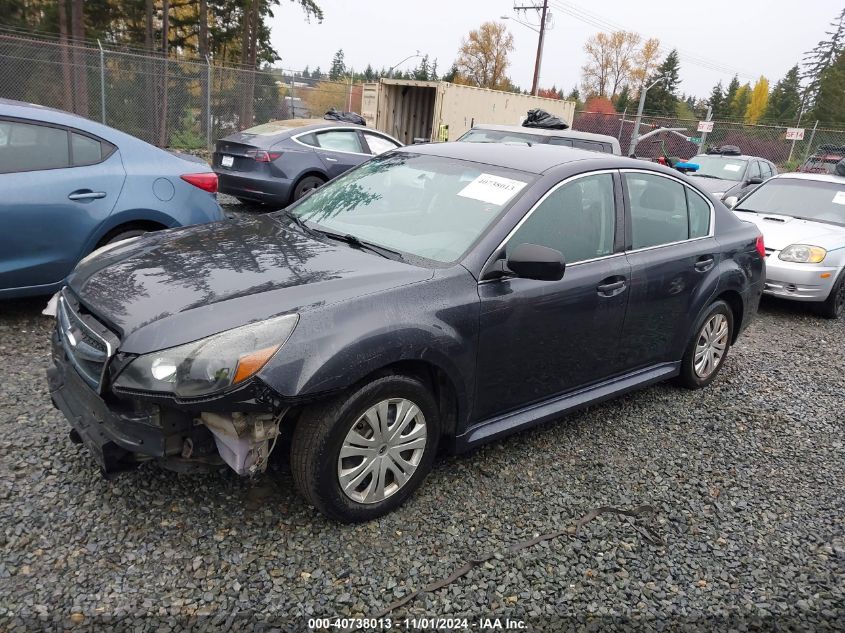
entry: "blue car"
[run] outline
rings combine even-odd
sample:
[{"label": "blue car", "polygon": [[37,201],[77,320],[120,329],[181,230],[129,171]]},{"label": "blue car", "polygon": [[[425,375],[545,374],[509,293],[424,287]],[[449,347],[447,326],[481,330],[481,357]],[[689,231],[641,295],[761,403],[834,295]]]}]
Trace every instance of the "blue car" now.
[{"label": "blue car", "polygon": [[224,216],[216,200],[217,178],[208,165],[164,151],[122,132],[66,112],[0,98],[0,299],[53,293],[58,290],[78,261],[101,246],[151,231],[219,220]]}]

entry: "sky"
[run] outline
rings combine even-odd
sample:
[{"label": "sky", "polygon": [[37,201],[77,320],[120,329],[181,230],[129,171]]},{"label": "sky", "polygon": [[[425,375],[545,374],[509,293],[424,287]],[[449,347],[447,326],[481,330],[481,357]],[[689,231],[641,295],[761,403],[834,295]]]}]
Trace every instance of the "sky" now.
[{"label": "sky", "polygon": [[[842,0],[807,0],[799,3],[783,0],[713,0],[706,2],[671,0],[549,0],[553,26],[547,32],[542,64],[540,86],[563,88],[566,93],[580,83],[581,68],[586,61],[582,46],[591,35],[616,27],[659,39],[664,53],[676,46],[681,56],[680,92],[706,98],[719,79],[726,85],[736,72],[742,81],[753,81],[762,74],[774,84],[822,38],[830,22],[845,5]],[[437,59],[440,74],[450,69],[463,37],[486,21],[506,16],[539,25],[537,11],[514,12],[514,4],[526,5],[541,4],[540,0],[316,0],[326,13],[322,24],[306,22],[297,2],[282,1],[271,22],[271,41],[282,59],[277,65],[298,70],[308,67],[327,71],[336,50],[343,48],[347,66],[356,69],[390,67],[418,51]],[[508,75],[522,89],[531,89],[538,33],[509,19],[507,23],[515,43]],[[399,68],[413,68],[420,60],[411,58]]]}]

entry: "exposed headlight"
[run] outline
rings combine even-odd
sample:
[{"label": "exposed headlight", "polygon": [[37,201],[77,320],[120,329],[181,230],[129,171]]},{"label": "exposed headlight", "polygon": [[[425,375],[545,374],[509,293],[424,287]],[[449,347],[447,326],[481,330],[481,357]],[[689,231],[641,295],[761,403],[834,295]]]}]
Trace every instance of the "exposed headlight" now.
[{"label": "exposed headlight", "polygon": [[172,393],[181,397],[201,396],[219,391],[244,381],[257,373],[288,340],[298,321],[298,314],[289,314],[225,331],[194,342],[140,356],[131,362],[118,378],[115,385],[123,388]]},{"label": "exposed headlight", "polygon": [[779,253],[779,259],[789,262],[798,263],[818,263],[822,262],[828,252],[821,247],[798,244],[794,244],[786,247]]},{"label": "exposed headlight", "polygon": [[77,266],[81,265],[88,261],[109,251],[117,247],[122,246],[134,241],[140,239],[141,235],[140,235],[108,244],[96,249],[78,262]]}]

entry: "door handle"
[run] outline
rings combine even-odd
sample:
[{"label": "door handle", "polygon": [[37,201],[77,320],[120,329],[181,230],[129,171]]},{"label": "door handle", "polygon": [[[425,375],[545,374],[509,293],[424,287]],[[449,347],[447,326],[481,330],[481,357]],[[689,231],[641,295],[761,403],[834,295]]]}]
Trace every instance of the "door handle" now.
[{"label": "door handle", "polygon": [[338,159],[326,156],[325,159],[330,162],[338,162]]},{"label": "door handle", "polygon": [[713,266],[715,262],[714,257],[710,256],[701,256],[696,262],[694,266],[697,272],[706,272],[710,270]]},{"label": "door handle", "polygon": [[625,279],[618,279],[620,280],[599,284],[597,288],[598,293],[603,296],[610,297],[616,296],[625,290],[627,284]]},{"label": "door handle", "polygon": [[107,194],[104,192],[95,192],[88,190],[77,190],[68,195],[68,199],[76,201],[81,201],[105,198]]}]

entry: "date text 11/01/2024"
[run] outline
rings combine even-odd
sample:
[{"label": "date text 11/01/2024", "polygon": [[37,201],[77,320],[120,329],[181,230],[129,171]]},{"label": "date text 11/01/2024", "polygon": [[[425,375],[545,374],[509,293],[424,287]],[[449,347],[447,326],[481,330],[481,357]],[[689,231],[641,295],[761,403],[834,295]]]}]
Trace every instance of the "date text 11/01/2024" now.
[{"label": "date text 11/01/2024", "polygon": [[356,629],[375,630],[387,630],[394,629],[410,631],[417,630],[468,630],[489,631],[522,630],[528,629],[526,623],[520,619],[483,617],[473,620],[466,618],[447,618],[421,617],[400,619],[384,618],[313,618],[308,621],[308,628],[312,630],[329,630],[333,629],[352,630]]}]

